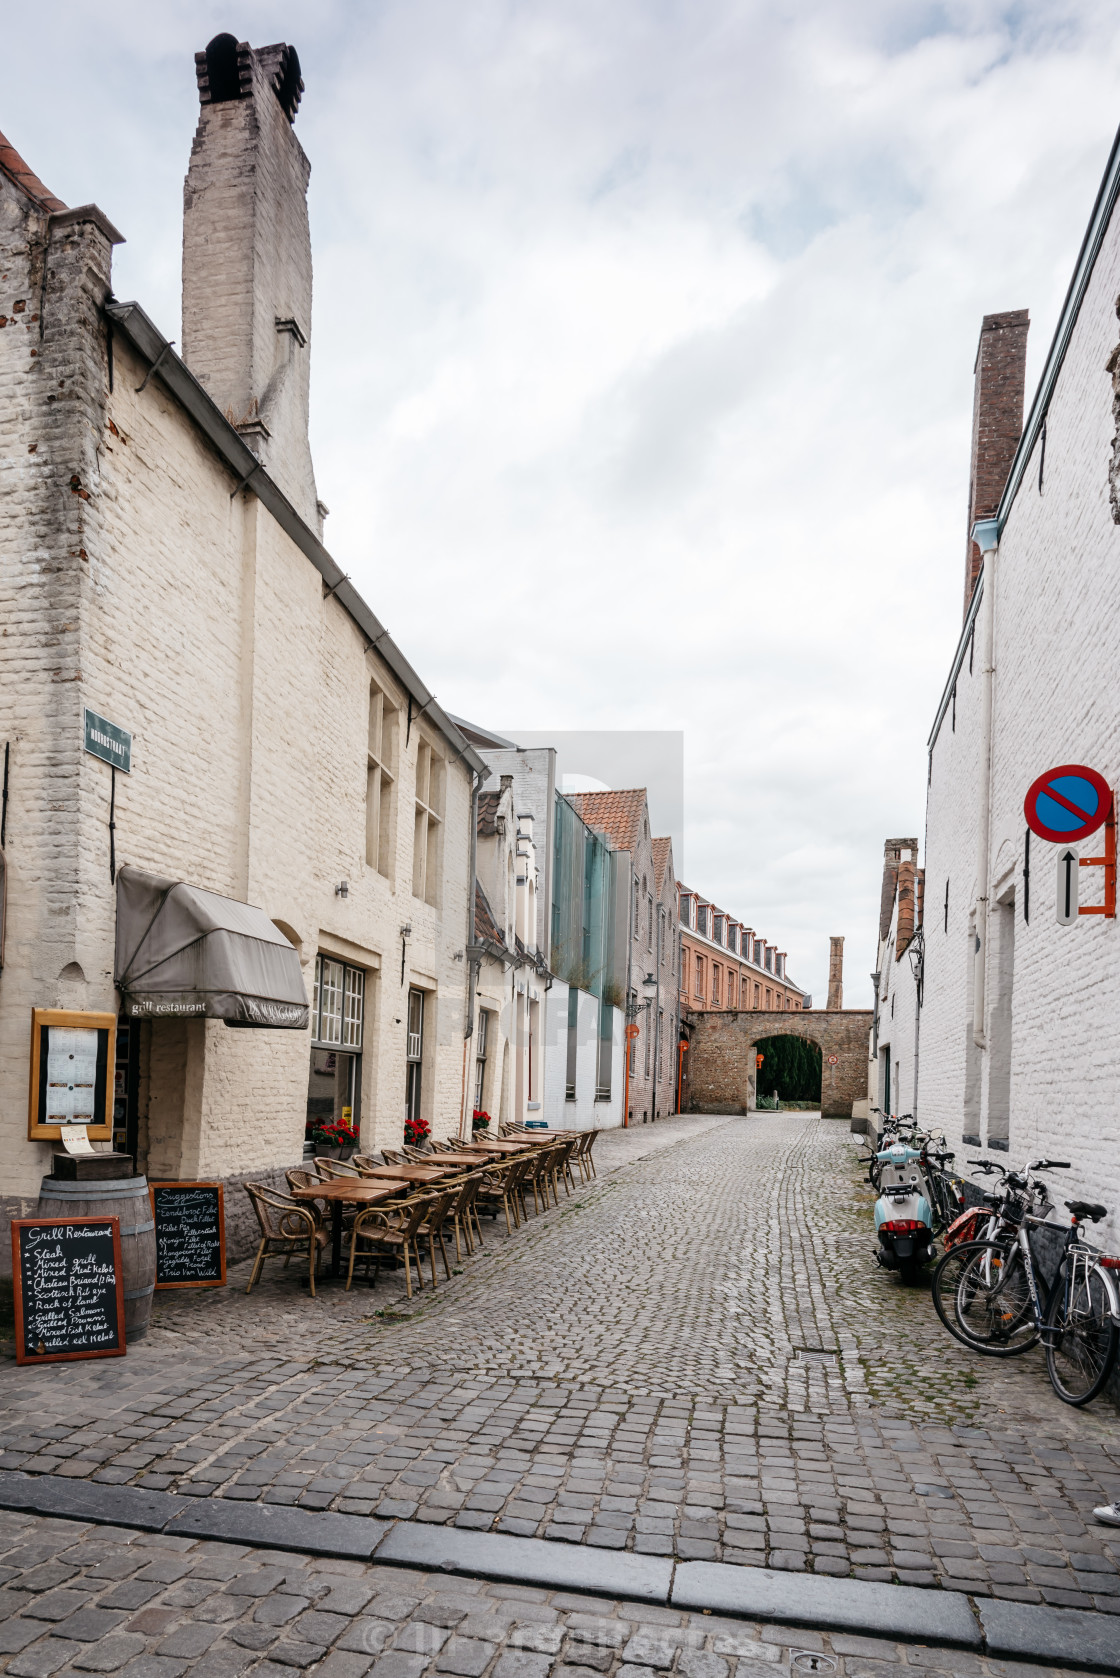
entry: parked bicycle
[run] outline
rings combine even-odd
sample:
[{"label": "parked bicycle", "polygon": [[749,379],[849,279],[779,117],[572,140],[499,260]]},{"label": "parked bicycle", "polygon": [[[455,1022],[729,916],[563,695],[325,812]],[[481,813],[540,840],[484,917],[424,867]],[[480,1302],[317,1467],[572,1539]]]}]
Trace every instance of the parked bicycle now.
[{"label": "parked bicycle", "polygon": [[1014,1356],[1043,1343],[1050,1383],[1063,1402],[1078,1406],[1088,1403],[1103,1389],[1115,1365],[1120,1344],[1120,1299],[1112,1273],[1120,1268],[1120,1260],[1101,1253],[1083,1240],[1082,1222],[1099,1222],[1108,1214],[1103,1205],[1077,1200],[1064,1203],[1072,1216],[1053,1283],[1048,1288],[1037,1268],[1030,1242],[1030,1228],[1050,1222],[1049,1190],[1032,1172],[1069,1168],[1069,1162],[1040,1160],[1030,1163],[1026,1173],[1003,1172],[1003,1193],[990,1209],[986,1239],[956,1243],[944,1254],[933,1275],[932,1288],[935,1307],[943,1324],[961,1343],[986,1356]]}]

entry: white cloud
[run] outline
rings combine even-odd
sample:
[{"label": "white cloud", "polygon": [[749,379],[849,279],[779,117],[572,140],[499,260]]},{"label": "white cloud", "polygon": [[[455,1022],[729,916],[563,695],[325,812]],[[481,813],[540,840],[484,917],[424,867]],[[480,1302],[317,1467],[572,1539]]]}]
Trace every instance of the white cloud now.
[{"label": "white cloud", "polygon": [[689,879],[788,949],[795,977],[823,996],[829,933],[848,935],[849,1002],[867,1000],[883,837],[921,831],[926,736],[960,620],[972,357],[983,312],[1029,305],[1038,368],[1120,111],[1114,14],[1101,4],[836,0],[784,8],[725,0],[473,0],[354,5],[125,5],[110,13],[44,0],[35,39],[9,41],[3,128],[53,189],[73,203],[96,199],[130,237],[117,258],[117,285],[176,333],[180,188],[195,118],[192,53],[219,29],[298,46],[308,86],[297,129],[311,157],[316,269],[313,442],[331,546],[449,709],[496,726],[686,728]]}]

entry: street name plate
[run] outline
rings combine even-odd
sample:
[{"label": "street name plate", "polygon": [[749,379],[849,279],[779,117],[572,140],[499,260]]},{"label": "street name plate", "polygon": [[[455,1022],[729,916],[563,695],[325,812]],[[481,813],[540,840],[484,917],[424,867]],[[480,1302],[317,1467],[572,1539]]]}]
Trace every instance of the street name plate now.
[{"label": "street name plate", "polygon": [[130,773],[132,735],[88,708],[84,712],[84,750],[126,774]]}]

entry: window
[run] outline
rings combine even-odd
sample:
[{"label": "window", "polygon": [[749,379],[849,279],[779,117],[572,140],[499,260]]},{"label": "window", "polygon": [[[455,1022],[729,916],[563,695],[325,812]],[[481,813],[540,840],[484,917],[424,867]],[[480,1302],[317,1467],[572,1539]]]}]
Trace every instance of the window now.
[{"label": "window", "polygon": [[665,964],[668,958],[668,941],[666,937],[666,913],[662,909],[659,913],[659,929],[660,959],[661,965]]},{"label": "window", "polygon": [[737,982],[736,975],[729,971],[727,978],[727,1007],[733,1010],[736,1006],[736,1000]]},{"label": "window", "polygon": [[704,998],[704,975],[705,959],[698,955],[695,959],[695,970],[694,993],[698,998]]},{"label": "window", "polygon": [[565,1100],[575,1101],[576,1097],[578,1014],[578,990],[574,985],[569,987],[568,1000],[566,1050],[566,1081]]},{"label": "window", "polygon": [[681,961],[681,989],[686,995],[688,990],[688,951],[682,948]]},{"label": "window", "polygon": [[[357,1126],[360,1122],[361,1063],[366,973],[323,954],[318,956],[315,965],[310,1026],[311,1042],[307,1107],[308,1137],[322,1124],[340,1120]],[[315,1153],[313,1141],[306,1144]]]},{"label": "window", "polygon": [[342,1038],[344,964],[319,955],[317,959],[311,1021],[312,1040],[329,1045],[341,1045]]},{"label": "window", "polygon": [[425,740],[418,745],[416,772],[414,852],[413,857],[413,894],[434,906],[438,904],[438,886],[439,842],[443,819],[445,763]]},{"label": "window", "polygon": [[425,994],[417,989],[410,989],[408,996],[406,1058],[407,1069],[406,1092],[406,1119],[419,1119],[421,1115],[423,1044]]},{"label": "window", "polygon": [[775,959],[775,971],[778,977],[785,977],[784,968],[784,955],[778,954]]},{"label": "window", "polygon": [[711,1000],[714,1006],[719,1006],[720,1000],[722,971],[720,965],[713,962],[711,981]]},{"label": "window", "polygon": [[791,999],[787,994],[785,1000],[785,1010],[790,1011],[792,1006]]},{"label": "window", "polygon": [[767,986],[765,993],[765,1006],[767,1010],[771,1010],[773,1005],[773,997],[771,989]]},{"label": "window", "polygon": [[654,903],[652,895],[648,895],[647,900],[647,947],[652,951],[654,947]]},{"label": "window", "polygon": [[765,966],[768,971],[773,971],[773,958],[774,952],[772,947],[767,946],[765,953]]},{"label": "window", "polygon": [[644,1077],[649,1080],[651,1073],[651,1053],[653,1033],[651,1023],[647,1016],[644,1032]]},{"label": "window", "polygon": [[697,930],[702,936],[707,936],[708,932],[708,911],[707,906],[703,906],[697,905]]},{"label": "window", "polygon": [[485,1081],[489,1031],[489,1012],[480,1008],[476,1030],[475,1059],[475,1079],[473,1105],[475,1110],[482,1110],[484,1105]]},{"label": "window", "polygon": [[754,1004],[754,1009],[758,1010],[760,1008],[761,992],[760,984],[755,983],[753,988]]},{"label": "window", "polygon": [[596,1078],[596,1099],[608,1101],[611,1097],[613,1062],[614,1007],[602,999],[599,1004],[599,1025]]},{"label": "window", "polygon": [[659,1078],[664,1079],[665,1073],[664,1011],[660,1010],[658,1014],[657,1034],[658,1040],[657,1058],[658,1062]]},{"label": "window", "polygon": [[368,729],[366,799],[366,864],[388,878],[391,874],[391,820],[396,748],[396,711],[376,685],[371,683]]},{"label": "window", "polygon": [[762,955],[763,947],[761,942],[756,940],[753,945],[753,960],[756,965],[761,965],[763,957]]},{"label": "window", "polygon": [[725,918],[719,914],[713,914],[713,930],[712,934],[714,941],[723,945],[725,936]]},{"label": "window", "polygon": [[727,947],[733,953],[738,953],[738,945],[739,933],[736,927],[729,925],[727,935]]}]

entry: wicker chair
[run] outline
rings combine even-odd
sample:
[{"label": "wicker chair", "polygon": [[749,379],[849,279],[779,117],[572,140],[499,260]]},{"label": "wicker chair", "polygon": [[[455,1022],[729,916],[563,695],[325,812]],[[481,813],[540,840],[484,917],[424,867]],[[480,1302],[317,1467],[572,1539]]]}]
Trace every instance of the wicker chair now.
[{"label": "wicker chair", "polygon": [[451,1273],[443,1237],[443,1229],[459,1192],[458,1187],[433,1195],[423,1221],[415,1231],[415,1244],[418,1257],[418,1272],[419,1268],[419,1243],[422,1237],[427,1239],[433,1290],[437,1287],[435,1256],[435,1245],[438,1240],[442,1256],[446,1279],[450,1281]]},{"label": "wicker chair", "polygon": [[351,1156],[350,1164],[364,1177],[371,1174],[387,1161],[377,1155],[357,1153]]},{"label": "wicker chair", "polygon": [[[476,1205],[496,1219],[499,1210],[504,1212],[508,1234],[512,1234],[512,1229],[520,1226],[521,1218],[518,1203],[518,1192],[521,1181],[533,1156],[525,1155],[514,1159],[495,1168],[487,1166],[483,1171],[476,1195]],[[512,1207],[513,1223],[511,1228],[510,1215]]]},{"label": "wicker chair", "polygon": [[376,1286],[382,1259],[403,1257],[406,1277],[406,1294],[411,1300],[412,1288],[410,1257],[415,1258],[418,1287],[423,1287],[416,1236],[428,1213],[433,1195],[418,1195],[385,1207],[373,1207],[359,1212],[352,1229],[346,1291],[351,1289],[355,1262],[361,1262],[368,1267],[370,1260],[374,1265],[374,1274],[370,1286]]},{"label": "wicker chair", "polygon": [[400,1150],[382,1149],[381,1151],[384,1163],[392,1165],[402,1165],[411,1163],[405,1152]]},{"label": "wicker chair", "polygon": [[321,1177],[327,1180],[346,1178],[359,1178],[362,1174],[359,1169],[349,1161],[338,1160],[316,1157],[313,1162]]},{"label": "wicker chair", "polygon": [[319,1258],[329,1238],[318,1221],[313,1209],[266,1185],[244,1184],[245,1189],[250,1199],[261,1230],[261,1238],[246,1291],[247,1295],[259,1279],[266,1257],[284,1255],[286,1262],[293,1256],[307,1253],[309,1266],[309,1283],[311,1294],[315,1296],[315,1282]]},{"label": "wicker chair", "polygon": [[463,1243],[469,1256],[474,1254],[474,1236],[477,1232],[478,1243],[482,1245],[482,1233],[477,1210],[477,1197],[485,1174],[474,1170],[461,1181],[448,1214],[454,1232],[457,1263],[461,1263]]},{"label": "wicker chair", "polygon": [[592,1152],[596,1140],[601,1131],[597,1129],[581,1133],[578,1139],[578,1147],[574,1158],[584,1182],[590,1181],[592,1177],[597,1175],[593,1161]]}]

